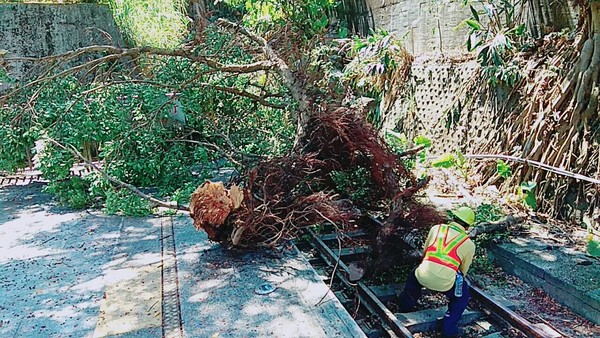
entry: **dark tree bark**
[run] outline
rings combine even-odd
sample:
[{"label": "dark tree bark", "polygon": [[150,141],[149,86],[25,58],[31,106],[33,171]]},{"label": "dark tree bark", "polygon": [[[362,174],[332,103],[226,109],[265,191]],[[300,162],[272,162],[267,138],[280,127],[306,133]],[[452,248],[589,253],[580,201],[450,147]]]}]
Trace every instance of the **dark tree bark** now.
[{"label": "dark tree bark", "polygon": [[533,37],[537,38],[541,38],[545,35],[551,32],[559,32],[565,29],[571,30],[575,28],[574,14],[569,3],[564,1],[560,2],[549,0],[531,0],[527,2],[528,26]]}]

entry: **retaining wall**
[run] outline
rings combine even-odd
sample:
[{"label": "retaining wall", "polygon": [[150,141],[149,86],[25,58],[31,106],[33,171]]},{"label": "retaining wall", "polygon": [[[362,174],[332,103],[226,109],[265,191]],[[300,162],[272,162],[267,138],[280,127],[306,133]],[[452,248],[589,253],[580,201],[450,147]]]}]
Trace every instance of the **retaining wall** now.
[{"label": "retaining wall", "polygon": [[510,242],[496,245],[489,250],[494,261],[506,271],[517,276],[531,285],[542,289],[559,302],[569,307],[573,311],[597,324],[600,324],[600,261],[588,258],[583,254],[574,250],[560,246],[554,246],[538,241],[530,239],[514,239]]},{"label": "retaining wall", "polygon": [[[497,129],[498,119],[495,115],[495,110],[484,104],[485,98],[480,94],[472,92],[471,86],[480,67],[478,63],[472,57],[454,62],[443,56],[427,54],[415,59],[411,69],[410,83],[408,92],[395,103],[388,115],[388,119],[383,126],[387,129],[395,129],[405,134],[408,140],[421,135],[432,140],[432,147],[429,151],[433,156],[460,150],[464,153],[468,153],[476,151],[489,140]],[[494,92],[489,92],[485,95],[496,95],[500,99],[505,95],[500,88]],[[482,86],[488,85],[483,82]]]},{"label": "retaining wall", "polygon": [[466,38],[469,31],[466,27],[455,29],[463,20],[469,18],[470,12],[469,8],[462,6],[462,2],[440,2],[416,0],[366,0],[367,5],[371,12],[376,27],[382,28],[399,37],[405,37],[406,47],[411,54],[418,55],[433,51],[445,51],[457,49],[465,49]]},{"label": "retaining wall", "polygon": [[[118,30],[111,12],[107,6],[92,4],[62,5],[32,4],[0,4],[0,48],[8,51],[7,57],[33,57],[37,58],[62,53],[79,48],[98,44],[124,46],[123,40]],[[14,77],[20,78],[31,66],[24,62],[10,62],[9,74]]]}]

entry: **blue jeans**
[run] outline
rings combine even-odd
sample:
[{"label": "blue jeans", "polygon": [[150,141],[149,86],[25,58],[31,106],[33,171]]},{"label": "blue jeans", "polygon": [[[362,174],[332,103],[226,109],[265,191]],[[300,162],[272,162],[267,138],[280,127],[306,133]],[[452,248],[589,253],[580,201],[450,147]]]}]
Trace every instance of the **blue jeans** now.
[{"label": "blue jeans", "polygon": [[[449,302],[448,307],[443,319],[442,334],[445,337],[450,336],[455,336],[459,334],[458,323],[462,315],[468,304],[470,296],[469,287],[466,280],[463,279],[462,296],[457,298],[454,294],[455,289],[454,287],[444,293]],[[415,275],[416,268],[410,272],[404,289],[400,297],[400,312],[408,312],[413,311],[422,293],[422,286],[418,281]]]}]

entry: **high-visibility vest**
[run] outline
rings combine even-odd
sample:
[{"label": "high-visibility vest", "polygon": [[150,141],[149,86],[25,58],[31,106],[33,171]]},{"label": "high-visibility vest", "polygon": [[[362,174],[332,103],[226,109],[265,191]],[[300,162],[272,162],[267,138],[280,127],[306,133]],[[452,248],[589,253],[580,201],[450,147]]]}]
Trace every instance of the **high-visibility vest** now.
[{"label": "high-visibility vest", "polygon": [[[459,228],[453,225],[443,224],[438,229],[436,240],[426,249],[424,260],[430,261],[453,269],[454,271],[458,271],[462,260],[458,256],[457,249],[470,237]],[[448,242],[448,238],[449,229],[452,229],[460,233]]]}]

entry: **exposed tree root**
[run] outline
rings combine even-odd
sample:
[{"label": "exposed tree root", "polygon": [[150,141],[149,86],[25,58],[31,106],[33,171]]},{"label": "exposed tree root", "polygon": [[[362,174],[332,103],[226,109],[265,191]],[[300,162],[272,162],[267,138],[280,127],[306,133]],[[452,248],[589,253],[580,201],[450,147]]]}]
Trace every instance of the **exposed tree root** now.
[{"label": "exposed tree root", "polygon": [[[424,208],[412,200],[412,195],[425,185],[426,181],[417,183],[412,174],[406,171],[395,155],[390,152],[372,127],[351,108],[339,108],[329,113],[314,117],[308,121],[304,138],[300,140],[301,153],[261,162],[249,172],[244,182],[244,198],[239,209],[232,208],[227,196],[232,194],[218,188],[218,193],[212,193],[208,188],[211,184],[205,184],[196,191],[190,205],[194,222],[198,227],[206,230],[212,240],[218,241],[228,246],[250,247],[257,246],[271,246],[297,235],[300,229],[323,223],[331,223],[342,229],[347,229],[361,214],[354,203],[335,194],[335,184],[329,175],[334,171],[352,170],[358,166],[368,169],[372,186],[369,201],[393,200],[391,216],[384,228],[379,245],[384,247],[386,235],[407,233],[417,225],[427,226],[439,220],[437,216],[426,219],[429,214],[423,212]],[[208,210],[219,210],[216,215]]]},{"label": "exposed tree root", "polygon": [[432,206],[418,204],[413,201],[406,201],[401,205],[396,207],[392,212],[390,216],[381,226],[381,231],[379,231],[373,241],[373,253],[372,260],[368,266],[368,273],[379,273],[401,263],[406,263],[417,260],[421,257],[414,249],[422,249],[427,230],[431,225],[442,223],[446,220],[446,216]]}]

